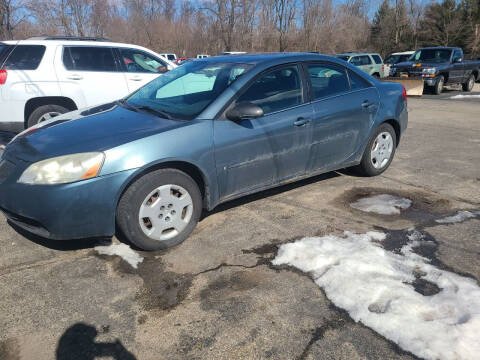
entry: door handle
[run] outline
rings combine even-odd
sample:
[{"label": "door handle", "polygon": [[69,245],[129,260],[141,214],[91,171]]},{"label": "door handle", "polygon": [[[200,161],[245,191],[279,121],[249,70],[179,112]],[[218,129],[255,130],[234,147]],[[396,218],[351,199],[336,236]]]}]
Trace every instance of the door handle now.
[{"label": "door handle", "polygon": [[310,121],[309,119],[301,117],[299,117],[294,123],[295,126],[303,126],[307,125]]},{"label": "door handle", "polygon": [[76,74],[73,74],[69,76],[66,78],[73,80],[80,80],[84,78],[80,75]]},{"label": "door handle", "polygon": [[135,81],[140,81],[143,79],[141,77],[137,76],[133,77],[131,77],[130,80]]},{"label": "door handle", "polygon": [[363,108],[368,108],[373,105],[375,105],[367,100],[366,100],[361,103],[363,104],[361,104]]}]

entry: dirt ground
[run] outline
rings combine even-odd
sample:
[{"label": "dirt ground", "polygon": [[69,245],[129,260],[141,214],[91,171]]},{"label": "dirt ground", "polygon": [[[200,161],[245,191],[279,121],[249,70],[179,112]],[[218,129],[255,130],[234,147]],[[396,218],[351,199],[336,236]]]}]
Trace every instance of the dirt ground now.
[{"label": "dirt ground", "polygon": [[[94,249],[95,241],[53,242],[43,240],[14,229],[0,216],[0,359],[181,359],[410,359],[415,357],[360,323],[356,323],[342,310],[335,307],[307,275],[288,267],[276,268],[270,262],[277,252],[277,245],[307,236],[340,234],[347,230],[359,233],[379,229],[388,232],[419,226],[437,242],[434,258],[452,271],[480,279],[480,217],[449,225],[435,223],[432,219],[453,214],[459,210],[480,210],[480,100],[409,99],[409,127],[401,142],[391,167],[381,176],[374,178],[357,177],[349,171],[334,172],[228,203],[205,215],[191,237],[181,245],[166,252],[140,253],[145,258],[136,270],[118,256],[100,256]],[[375,215],[350,208],[349,203],[368,194],[391,194],[406,197],[413,201],[412,207],[398,216]]]}]

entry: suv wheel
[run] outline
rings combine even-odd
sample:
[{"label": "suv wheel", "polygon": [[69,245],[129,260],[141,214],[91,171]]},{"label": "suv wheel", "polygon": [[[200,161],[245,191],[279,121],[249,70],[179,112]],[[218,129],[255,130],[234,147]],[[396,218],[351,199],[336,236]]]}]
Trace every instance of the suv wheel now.
[{"label": "suv wheel", "polygon": [[52,118],[61,114],[69,112],[69,110],[63,106],[50,104],[51,105],[43,105],[35,109],[30,115],[27,122],[27,127],[30,127],[44,121],[50,120]]},{"label": "suv wheel", "polygon": [[119,202],[116,218],[119,228],[129,241],[144,250],[156,250],[165,249],[180,244],[189,236],[195,227],[200,217],[202,209],[202,197],[198,186],[192,178],[181,171],[174,169],[160,169],[147,174],[135,181],[125,192]]},{"label": "suv wheel", "polygon": [[475,79],[474,75],[470,75],[467,81],[468,82],[463,83],[462,86],[463,91],[467,92],[471,92],[474,86],[475,80]]},{"label": "suv wheel", "polygon": [[444,78],[441,74],[438,78],[436,83],[434,87],[434,92],[436,95],[440,95],[442,93],[444,85]]}]

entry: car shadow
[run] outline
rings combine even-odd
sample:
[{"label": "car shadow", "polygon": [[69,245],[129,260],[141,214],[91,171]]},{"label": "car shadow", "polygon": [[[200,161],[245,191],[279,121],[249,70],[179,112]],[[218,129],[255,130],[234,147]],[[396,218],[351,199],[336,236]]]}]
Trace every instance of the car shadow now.
[{"label": "car shadow", "polygon": [[[56,360],[91,360],[108,357],[117,360],[136,360],[135,356],[127,350],[123,344],[118,339],[113,342],[96,342],[95,338],[99,335],[99,331],[93,326],[79,322],[71,326],[63,333],[58,342],[56,353]],[[109,330],[107,326],[102,333],[107,333]]]},{"label": "car shadow", "polygon": [[29,232],[20,227],[7,219],[7,223],[12,227],[12,229],[16,232],[23,237],[32,242],[41,246],[46,247],[53,250],[66,251],[78,250],[92,248],[100,243],[110,243],[112,238],[89,238],[85,239],[65,240],[52,240],[41,237],[35,234]]},{"label": "car shadow", "polygon": [[285,192],[305,186],[314,183],[341,176],[340,172],[336,171],[334,172],[330,172],[318,175],[305,179],[297,181],[265,190],[249,195],[244,196],[221,204],[216,207],[211,211],[204,210],[200,219],[200,221],[211,215],[230,209],[273,196]]}]

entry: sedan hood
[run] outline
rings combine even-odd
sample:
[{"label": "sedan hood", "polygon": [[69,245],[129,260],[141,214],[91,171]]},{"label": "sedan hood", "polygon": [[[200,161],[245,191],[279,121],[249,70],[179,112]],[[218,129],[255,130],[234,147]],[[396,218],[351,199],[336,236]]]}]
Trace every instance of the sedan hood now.
[{"label": "sedan hood", "polygon": [[170,120],[151,115],[147,113],[133,111],[113,103],[64,114],[36,127],[28,129],[15,138],[5,149],[4,156],[29,162],[33,162],[56,156],[80,152],[103,151],[137,139],[175,128],[188,125],[189,122],[184,121]]}]

